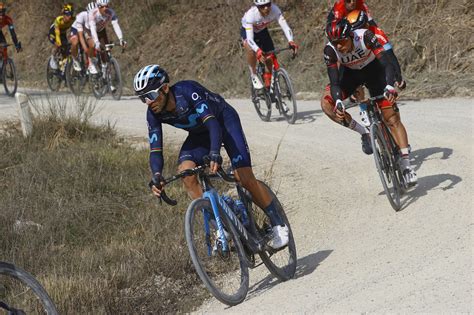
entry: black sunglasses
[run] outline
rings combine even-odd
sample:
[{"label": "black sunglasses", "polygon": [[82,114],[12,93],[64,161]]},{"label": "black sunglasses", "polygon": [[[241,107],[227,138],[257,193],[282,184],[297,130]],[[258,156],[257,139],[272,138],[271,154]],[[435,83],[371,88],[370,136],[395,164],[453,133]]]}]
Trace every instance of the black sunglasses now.
[{"label": "black sunglasses", "polygon": [[272,3],[271,2],[266,4],[261,5],[257,5],[257,8],[261,9],[265,8],[270,7]]}]

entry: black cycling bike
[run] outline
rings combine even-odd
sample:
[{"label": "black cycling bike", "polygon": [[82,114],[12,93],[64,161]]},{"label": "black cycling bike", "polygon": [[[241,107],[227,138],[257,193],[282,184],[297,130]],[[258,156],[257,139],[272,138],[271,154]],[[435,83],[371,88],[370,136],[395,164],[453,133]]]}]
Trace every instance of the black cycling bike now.
[{"label": "black cycling bike", "polygon": [[6,314],[13,315],[38,314],[58,315],[56,307],[46,291],[42,286],[31,274],[20,268],[12,264],[4,262],[0,262],[0,309],[6,310]]},{"label": "black cycling bike", "polygon": [[[279,214],[283,219],[289,230],[289,244],[279,249],[274,249],[266,244],[272,237],[272,228],[268,217],[263,210],[254,204],[250,195],[235,179],[233,175],[225,173],[221,168],[216,176],[206,172],[209,163],[205,165],[186,170],[164,181],[168,183],[187,176],[198,175],[204,192],[202,197],[193,201],[187,209],[185,220],[185,231],[188,247],[195,269],[208,290],[220,301],[228,305],[235,305],[241,303],[246,297],[249,286],[249,275],[248,268],[255,268],[261,264],[257,262],[256,255],[258,255],[269,271],[279,279],[285,281],[295,276],[297,258],[295,243],[290,225],[282,206],[273,192],[265,183],[261,182],[275,200]],[[218,193],[211,183],[211,178],[220,178],[231,183],[235,183],[237,198],[241,200],[246,207],[248,215],[248,222],[243,223],[241,219]],[[176,201],[170,199],[163,190],[161,197],[169,205],[176,205]]]},{"label": "black cycling bike", "polygon": [[[295,123],[297,115],[297,105],[295,92],[288,73],[278,62],[276,55],[281,52],[287,50],[291,50],[291,48],[280,48],[265,53],[264,55],[266,59],[272,59],[272,81],[269,86],[262,89],[256,90],[251,83],[251,91],[252,101],[259,116],[263,121],[269,121],[272,110],[272,103],[274,103],[280,114],[284,116],[288,123],[293,124]],[[261,82],[265,82],[263,76],[265,72],[266,66],[263,62],[259,61],[257,67],[257,75]]]},{"label": "black cycling bike", "polygon": [[98,58],[97,67],[98,73],[94,75],[90,74],[90,80],[91,88],[95,97],[99,99],[104,96],[108,92],[110,92],[115,100],[120,100],[122,95],[123,85],[120,68],[118,61],[112,56],[112,48],[117,45],[112,43],[113,44],[105,44],[105,53],[107,56],[107,60],[103,60],[100,53],[98,53]]},{"label": "black cycling bike", "polygon": [[[389,128],[383,119],[381,112],[376,103],[377,100],[385,99],[384,94],[370,98],[362,103],[367,103],[367,112],[370,124],[370,128],[371,144],[376,166],[385,192],[390,203],[394,210],[398,211],[401,207],[400,197],[409,187],[404,178],[400,162],[401,160],[401,153]],[[362,102],[355,102],[344,107],[346,109],[360,105]],[[340,106],[338,109],[343,110]]]},{"label": "black cycling bike", "polygon": [[[47,61],[47,67],[46,72],[47,82],[49,87],[51,91],[56,92],[60,89],[63,82],[66,87],[67,84],[67,78],[66,71],[68,68],[68,64],[72,63],[70,53],[70,44],[67,44],[60,47],[54,56],[50,56]],[[52,59],[54,59],[56,64],[59,67],[55,69],[51,68]]]},{"label": "black cycling bike", "polygon": [[18,83],[18,79],[15,65],[13,60],[8,56],[8,52],[7,47],[12,45],[4,43],[0,43],[0,80],[3,84],[5,91],[8,96],[13,97],[17,91]]}]

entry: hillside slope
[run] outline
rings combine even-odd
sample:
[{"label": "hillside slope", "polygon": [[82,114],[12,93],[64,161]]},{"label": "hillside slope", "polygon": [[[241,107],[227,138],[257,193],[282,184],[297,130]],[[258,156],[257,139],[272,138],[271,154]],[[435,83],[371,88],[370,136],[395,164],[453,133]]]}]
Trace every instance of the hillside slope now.
[{"label": "hillside slope", "polygon": [[[149,63],[159,63],[169,70],[173,80],[188,78],[202,81],[212,89],[228,95],[246,95],[248,88],[248,72],[239,40],[240,19],[252,1],[222,0],[209,1],[180,0],[172,2],[161,0],[138,0],[134,1],[112,1],[112,6],[117,11],[124,34],[130,45],[129,49],[122,55],[117,49],[116,56],[120,61],[126,82],[126,87],[130,88],[133,75],[142,66]],[[374,17],[392,41],[409,85],[406,95],[430,97],[452,95],[466,96],[473,95],[474,80],[472,75],[474,55],[474,2],[467,0],[415,0],[385,1],[368,1]],[[295,38],[301,49],[299,58],[292,60],[283,53],[279,61],[289,70],[298,91],[319,92],[327,82],[326,70],[322,58],[322,51],[325,41],[323,30],[328,9],[333,1],[295,0],[277,0],[295,34]],[[44,85],[45,60],[49,54],[51,46],[46,37],[49,27],[55,16],[60,10],[62,1],[54,0],[37,1],[23,0],[14,2],[9,1],[9,13],[15,20],[18,35],[25,48],[23,53],[14,55],[22,81],[30,85]],[[283,34],[276,23],[271,27],[275,29],[273,39],[285,46]],[[87,1],[73,1],[77,7],[84,7]],[[109,34],[114,33],[110,27]]]}]

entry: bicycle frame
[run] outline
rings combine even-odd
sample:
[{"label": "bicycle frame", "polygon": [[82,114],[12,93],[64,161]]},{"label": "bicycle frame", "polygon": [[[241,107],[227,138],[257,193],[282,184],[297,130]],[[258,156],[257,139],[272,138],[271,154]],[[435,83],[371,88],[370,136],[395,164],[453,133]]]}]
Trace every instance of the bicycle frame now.
[{"label": "bicycle frame", "polygon": [[[224,233],[224,228],[220,214],[219,208],[223,210],[225,214],[230,220],[236,229],[239,235],[245,242],[253,253],[256,253],[263,250],[263,240],[254,237],[253,233],[248,231],[243,225],[229,206],[219,195],[209,182],[205,176],[200,175],[201,182],[203,183],[204,189],[203,198],[207,199],[210,201],[218,229],[219,233],[219,239],[223,245],[223,250],[229,250],[228,242]],[[205,223],[206,234],[210,234],[210,229],[208,225],[209,218],[206,218]]]}]

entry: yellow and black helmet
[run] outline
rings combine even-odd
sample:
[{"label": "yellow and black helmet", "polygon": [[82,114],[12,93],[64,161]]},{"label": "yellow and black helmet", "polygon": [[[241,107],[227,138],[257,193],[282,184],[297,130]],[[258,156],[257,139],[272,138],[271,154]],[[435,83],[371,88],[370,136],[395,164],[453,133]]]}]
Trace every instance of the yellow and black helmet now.
[{"label": "yellow and black helmet", "polygon": [[66,3],[63,7],[62,13],[65,15],[72,16],[74,15],[74,11],[73,4],[69,3],[67,5]]}]

